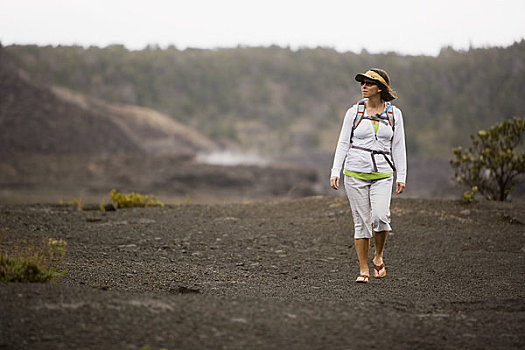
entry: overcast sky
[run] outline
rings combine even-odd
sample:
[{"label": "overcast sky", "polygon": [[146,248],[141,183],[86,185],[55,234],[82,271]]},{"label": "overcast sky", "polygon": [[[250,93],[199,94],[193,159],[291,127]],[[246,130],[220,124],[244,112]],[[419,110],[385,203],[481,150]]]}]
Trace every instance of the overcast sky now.
[{"label": "overcast sky", "polygon": [[148,44],[157,44],[164,48],[171,44],[181,49],[189,47],[206,48],[245,46],[289,46],[294,49],[304,47],[330,47],[342,52],[347,51],[360,52],[363,48],[373,53],[394,51],[403,54],[417,54],[437,55],[442,47],[451,46],[456,49],[467,49],[471,47],[506,46],[525,38],[525,0],[413,0],[377,1],[325,0],[314,1],[302,0],[191,0],[182,1],[142,0],[0,0],[0,40],[3,45],[18,44],[104,46],[112,44],[122,44],[131,49],[142,49]]}]

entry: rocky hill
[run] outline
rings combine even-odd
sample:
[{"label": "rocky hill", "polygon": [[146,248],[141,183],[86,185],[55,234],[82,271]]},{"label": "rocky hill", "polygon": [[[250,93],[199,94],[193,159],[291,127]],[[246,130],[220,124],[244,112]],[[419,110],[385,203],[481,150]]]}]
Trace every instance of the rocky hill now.
[{"label": "rocky hill", "polygon": [[0,48],[0,95],[2,100],[0,104],[0,153],[4,155],[15,153],[44,153],[51,154],[78,153],[86,154],[120,152],[140,152],[140,147],[127,137],[117,124],[108,117],[91,111],[87,108],[83,108],[57,96],[52,90],[33,81],[28,73],[18,67],[13,58],[4,50]]},{"label": "rocky hill", "polygon": [[62,87],[55,86],[51,89],[56,96],[81,108],[105,117],[113,122],[119,132],[123,132],[127,138],[143,151],[150,154],[164,153],[169,154],[189,154],[193,155],[198,152],[209,151],[216,148],[216,144],[200,133],[193,129],[174,120],[168,116],[157,111],[144,107],[129,105],[113,104],[77,93]]},{"label": "rocky hill", "polygon": [[20,68],[13,56],[0,48],[0,95],[2,99],[0,106],[0,153],[79,154],[150,153],[194,154],[200,151],[214,149],[214,143],[196,131],[175,121],[170,117],[147,108],[128,105],[111,104],[95,98],[90,98],[60,87],[52,87]]}]

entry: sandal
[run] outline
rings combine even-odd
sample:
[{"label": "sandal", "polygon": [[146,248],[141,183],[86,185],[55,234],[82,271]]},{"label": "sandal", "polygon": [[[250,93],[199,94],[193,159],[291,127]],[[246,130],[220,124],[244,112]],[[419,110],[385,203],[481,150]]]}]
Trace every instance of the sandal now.
[{"label": "sandal", "polygon": [[[376,277],[374,273],[374,278],[383,278],[385,277],[387,273],[386,274],[385,264],[383,263],[380,265],[375,265],[374,263],[374,269],[377,273],[377,275]],[[384,273],[380,274],[381,269],[382,270],[384,270]]]},{"label": "sandal", "polygon": [[359,275],[356,280],[356,283],[368,283],[369,279],[369,276],[367,275]]}]

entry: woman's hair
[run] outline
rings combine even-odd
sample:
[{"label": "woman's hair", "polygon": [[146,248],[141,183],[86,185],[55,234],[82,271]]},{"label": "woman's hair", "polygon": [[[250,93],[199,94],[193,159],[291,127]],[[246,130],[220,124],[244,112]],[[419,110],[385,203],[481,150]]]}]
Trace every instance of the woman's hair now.
[{"label": "woman's hair", "polygon": [[[396,98],[397,98],[397,94],[390,88],[385,86],[381,83],[378,83],[382,91],[380,92],[382,100],[387,101],[391,101]],[[377,73],[384,79],[386,83],[390,86],[390,78],[388,74],[385,70],[377,68],[370,69]]]}]

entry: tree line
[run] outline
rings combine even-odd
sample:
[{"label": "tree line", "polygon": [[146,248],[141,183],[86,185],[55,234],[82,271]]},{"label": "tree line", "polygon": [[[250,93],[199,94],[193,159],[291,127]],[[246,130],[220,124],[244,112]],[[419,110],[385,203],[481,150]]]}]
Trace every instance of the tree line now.
[{"label": "tree line", "polygon": [[359,85],[354,81],[355,74],[377,66],[388,71],[399,97],[394,103],[403,110],[407,139],[408,152],[412,155],[449,158],[453,147],[468,145],[470,134],[505,120],[525,114],[521,111],[523,93],[521,89],[525,84],[525,39],[508,47],[481,48],[458,51],[448,47],[443,48],[438,56],[406,56],[393,53],[371,54],[365,51],[341,53],[329,48],[291,49],[278,46],[180,50],[173,46],[163,49],[152,45],[142,50],[131,51],[120,45],[103,47],[56,46],[7,46],[7,50],[16,56],[23,68],[52,83],[113,102],[145,106],[168,114],[177,120],[194,127],[218,142],[270,154],[327,151],[333,150],[345,110],[360,99]]}]

